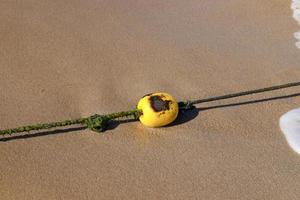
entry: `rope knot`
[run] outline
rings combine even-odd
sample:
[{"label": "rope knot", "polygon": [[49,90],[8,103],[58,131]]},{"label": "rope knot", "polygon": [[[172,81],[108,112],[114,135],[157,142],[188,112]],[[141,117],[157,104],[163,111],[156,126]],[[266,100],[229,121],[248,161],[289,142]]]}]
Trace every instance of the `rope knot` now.
[{"label": "rope knot", "polygon": [[190,101],[185,101],[187,102],[179,102],[178,105],[180,110],[182,111],[191,110],[189,109],[194,109],[195,108],[194,104]]},{"label": "rope knot", "polygon": [[87,118],[85,122],[88,128],[96,132],[104,132],[106,130],[108,123],[110,119],[110,118],[104,115],[100,115],[96,114],[94,115],[93,115]]}]

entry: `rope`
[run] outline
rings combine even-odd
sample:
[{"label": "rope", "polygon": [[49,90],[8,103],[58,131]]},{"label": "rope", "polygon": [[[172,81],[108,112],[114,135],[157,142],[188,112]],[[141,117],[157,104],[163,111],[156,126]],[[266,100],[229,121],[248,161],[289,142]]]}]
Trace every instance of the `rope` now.
[{"label": "rope", "polygon": [[[58,122],[55,122],[40,124],[25,126],[23,126],[16,128],[4,130],[0,130],[0,135],[5,135],[9,134],[9,135],[17,133],[34,131],[35,130],[40,130],[66,126],[77,124],[83,125],[92,130],[97,132],[101,132],[105,131],[109,122],[114,119],[126,117],[132,117],[137,120],[142,114],[142,110],[136,109],[130,111],[118,112],[105,115],[100,115],[96,114],[86,118],[82,118],[76,119],[66,120]],[[289,83],[275,86],[252,90],[235,93],[231,94],[214,97],[204,99],[194,100],[183,102],[178,102],[179,108],[181,110],[187,110],[195,108],[194,104],[197,104],[219,100],[232,98],[242,96],[259,93],[276,90],[293,87],[300,86],[300,82]]]},{"label": "rope", "polygon": [[179,105],[181,109],[190,109],[194,107],[194,105],[202,103],[209,102],[226,99],[249,95],[254,94],[277,90],[287,88],[293,87],[300,86],[300,82],[292,82],[294,83],[290,83],[279,85],[258,89],[240,92],[231,94],[214,97],[203,99],[189,101],[183,102],[179,102]]},{"label": "rope", "polygon": [[100,115],[96,114],[86,118],[82,118],[76,119],[66,120],[58,122],[55,122],[40,124],[33,125],[23,126],[16,128],[4,130],[0,130],[0,135],[5,135],[9,134],[9,135],[17,133],[34,131],[35,130],[51,129],[52,128],[67,126],[78,124],[83,125],[92,130],[96,132],[103,132],[107,129],[108,122],[114,119],[133,116],[137,120],[142,113],[141,110],[136,109],[134,110],[122,112],[118,112],[106,115]]}]

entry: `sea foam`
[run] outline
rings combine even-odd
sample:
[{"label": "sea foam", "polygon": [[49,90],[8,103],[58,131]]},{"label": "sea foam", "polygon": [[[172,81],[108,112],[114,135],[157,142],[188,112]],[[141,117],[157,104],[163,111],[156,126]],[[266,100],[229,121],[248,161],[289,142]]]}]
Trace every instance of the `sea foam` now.
[{"label": "sea foam", "polygon": [[286,139],[288,143],[294,151],[300,154],[300,108],[289,111],[280,117],[280,127],[285,136]]},{"label": "sea foam", "polygon": [[[293,15],[294,19],[299,23],[300,26],[300,0],[292,0],[291,8],[293,11]],[[297,33],[294,33],[295,38],[299,40],[298,42],[296,42],[297,49],[298,48],[300,48],[300,36],[300,32],[295,32]]]}]

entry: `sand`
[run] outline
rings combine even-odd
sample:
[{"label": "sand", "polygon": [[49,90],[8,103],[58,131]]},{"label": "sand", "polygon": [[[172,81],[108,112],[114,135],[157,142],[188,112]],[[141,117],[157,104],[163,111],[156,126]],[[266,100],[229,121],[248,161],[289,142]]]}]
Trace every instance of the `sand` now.
[{"label": "sand", "polygon": [[[296,40],[293,35],[299,28],[292,15],[290,1],[275,0],[271,2],[258,0],[247,1],[241,0],[215,1],[206,0],[192,1],[141,1],[55,0],[51,1],[30,0],[26,1],[0,1],[0,129],[41,122],[53,121],[131,109],[144,94],[157,91],[168,91],[178,100],[203,98],[291,82],[299,81],[300,50],[295,47]],[[86,130],[35,134],[31,137],[0,141],[0,199],[210,199],[300,199],[300,156],[290,148],[279,127],[279,117],[291,109],[299,107],[300,96],[258,103],[217,108],[211,106],[299,93],[299,87],[247,97],[197,105],[207,109],[187,114],[187,118],[194,118],[184,123],[159,129],[146,128],[138,122],[119,124],[103,134],[99,134]]]}]

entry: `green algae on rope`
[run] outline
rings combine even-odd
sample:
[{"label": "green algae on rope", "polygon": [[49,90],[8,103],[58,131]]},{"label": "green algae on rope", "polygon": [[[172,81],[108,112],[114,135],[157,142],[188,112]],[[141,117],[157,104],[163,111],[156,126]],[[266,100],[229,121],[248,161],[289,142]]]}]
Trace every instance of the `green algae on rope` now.
[{"label": "green algae on rope", "polygon": [[0,135],[9,135],[17,133],[34,131],[35,130],[51,129],[52,128],[68,126],[77,124],[81,125],[85,125],[88,128],[96,132],[102,132],[106,130],[109,121],[119,118],[128,117],[132,116],[137,120],[142,113],[141,110],[135,109],[135,110],[120,112],[104,115],[100,115],[96,114],[86,118],[82,118],[67,120],[62,121],[58,122],[54,122],[39,124],[24,126],[23,126],[16,128],[4,130],[0,130]]}]

